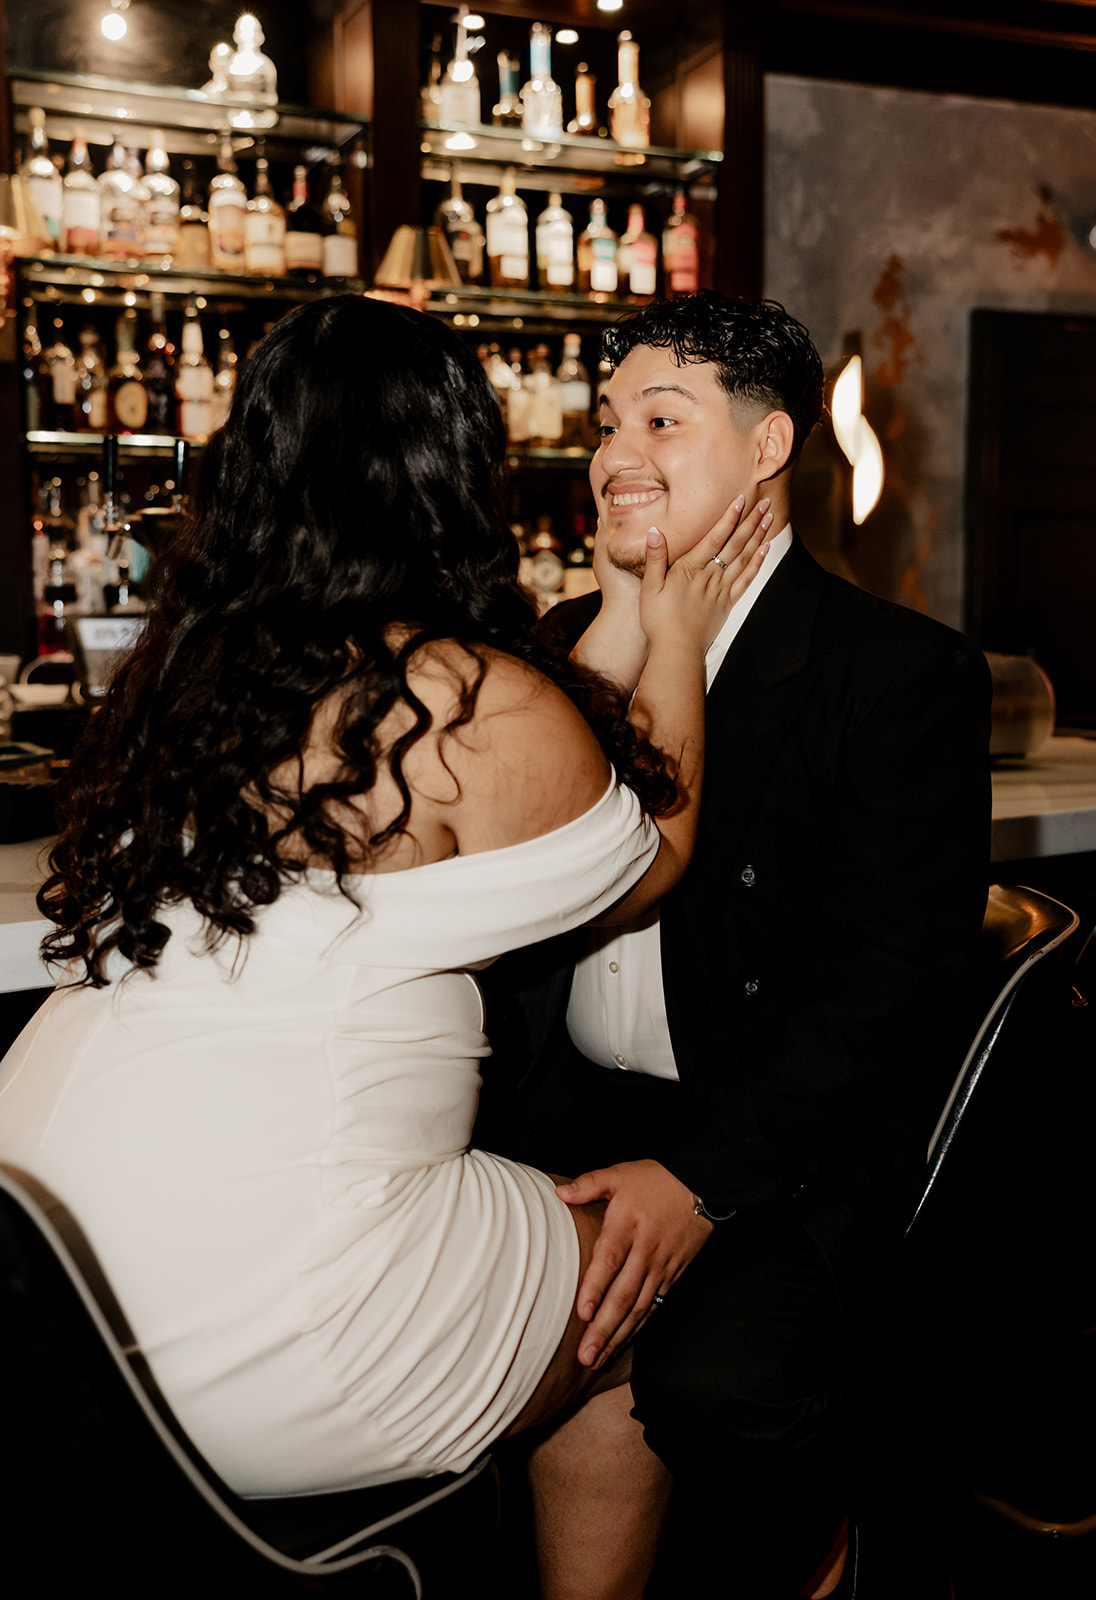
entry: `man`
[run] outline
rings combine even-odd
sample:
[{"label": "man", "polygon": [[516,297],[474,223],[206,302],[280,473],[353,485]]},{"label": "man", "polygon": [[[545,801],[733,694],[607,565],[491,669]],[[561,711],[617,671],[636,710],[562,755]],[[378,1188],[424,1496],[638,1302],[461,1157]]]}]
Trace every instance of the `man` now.
[{"label": "man", "polygon": [[706,293],[648,307],[609,329],[603,344],[614,369],[602,399],[601,443],[590,472],[599,515],[601,594],[558,608],[551,619],[573,642],[596,615],[583,657],[631,688],[645,657],[637,598],[649,527],[662,530],[671,561],[695,544],[735,500],[770,500],[770,552],[708,653],[707,752],[699,837],[687,877],[642,926],[589,933],[584,947],[533,952],[541,967],[524,997],[529,1071],[517,1154],[551,1170],[585,1174],[560,1192],[569,1202],[607,1200],[601,1244],[577,1298],[591,1325],[579,1358],[594,1363],[645,1320],[633,1353],[633,1391],[648,1443],[673,1471],[703,1571],[705,1533],[719,1540],[732,1591],[754,1600],[832,1593],[843,1566],[848,1503],[837,1396],[846,1328],[902,1228],[930,1132],[962,1054],[959,996],[984,912],[989,821],[988,674],[983,659],[952,631],[824,573],[796,540],[788,523],[792,469],[822,406],[822,365],[805,329],[773,302],[757,304]]}]

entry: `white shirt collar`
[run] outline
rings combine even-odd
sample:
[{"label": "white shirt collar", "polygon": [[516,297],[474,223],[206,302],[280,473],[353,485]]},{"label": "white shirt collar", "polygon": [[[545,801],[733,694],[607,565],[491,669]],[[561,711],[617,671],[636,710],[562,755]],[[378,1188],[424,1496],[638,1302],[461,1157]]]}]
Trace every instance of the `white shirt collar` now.
[{"label": "white shirt collar", "polygon": [[791,547],[792,531],[789,523],[770,539],[770,548],[759,572],[743,595],[735,602],[722,628],[709,648],[705,658],[706,682],[709,689],[732,643],[775,569]]}]

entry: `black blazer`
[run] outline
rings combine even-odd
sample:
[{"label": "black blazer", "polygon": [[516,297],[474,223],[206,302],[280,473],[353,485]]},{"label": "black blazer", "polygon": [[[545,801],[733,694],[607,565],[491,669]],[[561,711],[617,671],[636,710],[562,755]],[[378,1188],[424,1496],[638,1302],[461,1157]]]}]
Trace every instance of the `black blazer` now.
[{"label": "black blazer", "polygon": [[[653,1118],[645,1155],[657,1157],[718,1214],[743,1205],[791,1205],[834,1261],[893,1201],[900,1212],[962,1054],[971,1018],[966,1000],[986,898],[990,810],[988,739],[990,684],[985,659],[954,631],[824,573],[796,539],[751,611],[717,675],[707,700],[706,767],[698,837],[692,865],[661,907],[662,964],[668,1020],[686,1106],[672,1130]],[[526,1087],[551,1073],[574,946],[541,952],[540,986],[525,992],[526,1041],[534,1060]],[[576,638],[601,604],[596,594],[550,614]]]}]

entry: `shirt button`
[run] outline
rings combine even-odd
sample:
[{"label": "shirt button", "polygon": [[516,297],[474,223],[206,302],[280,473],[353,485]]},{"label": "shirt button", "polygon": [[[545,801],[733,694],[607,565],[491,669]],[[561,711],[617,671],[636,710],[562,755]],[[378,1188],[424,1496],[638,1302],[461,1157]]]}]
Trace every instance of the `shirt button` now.
[{"label": "shirt button", "polygon": [[615,961],[610,961],[609,966],[609,971],[614,974],[618,973],[619,969],[619,964]]},{"label": "shirt button", "polygon": [[755,979],[746,980],[744,987],[746,995],[754,995],[759,991],[760,985],[759,980]]},{"label": "shirt button", "polygon": [[747,865],[742,871],[740,875],[740,880],[742,884],[748,887],[752,887],[756,881],[756,873],[752,865]]},{"label": "shirt button", "polygon": [[619,1067],[623,1068],[627,1066],[627,1057],[620,1053],[616,1053],[614,1056],[614,1060]]}]

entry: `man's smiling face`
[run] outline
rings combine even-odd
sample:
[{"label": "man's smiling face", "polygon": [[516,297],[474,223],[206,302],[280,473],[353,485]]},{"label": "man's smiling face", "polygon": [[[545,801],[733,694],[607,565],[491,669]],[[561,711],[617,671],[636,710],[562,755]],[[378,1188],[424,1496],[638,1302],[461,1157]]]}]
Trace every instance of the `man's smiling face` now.
[{"label": "man's smiling face", "polygon": [[758,418],[744,431],[732,417],[732,402],[718,381],[716,365],[707,362],[678,364],[669,350],[639,345],[628,354],[610,378],[601,405],[601,443],[591,464],[590,478],[599,516],[606,531],[608,558],[620,568],[641,574],[645,563],[647,529],[657,525],[665,537],[671,562],[706,534],[738,494],[745,494],[748,509],[757,498],[759,437],[764,418]]}]

